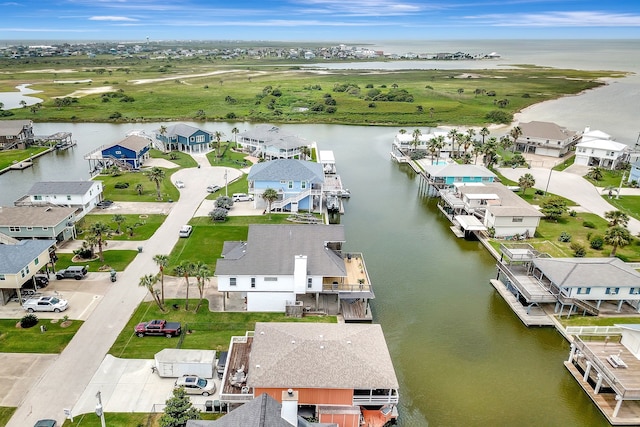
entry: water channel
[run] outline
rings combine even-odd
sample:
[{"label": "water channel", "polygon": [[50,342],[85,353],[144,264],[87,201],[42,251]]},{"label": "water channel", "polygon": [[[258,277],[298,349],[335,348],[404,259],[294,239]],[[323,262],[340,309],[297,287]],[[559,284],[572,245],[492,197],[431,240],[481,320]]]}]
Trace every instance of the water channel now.
[{"label": "water channel", "polygon": [[[602,426],[608,424],[564,368],[563,361],[568,355],[568,345],[554,329],[526,329],[487,282],[495,274],[494,261],[478,243],[455,238],[432,200],[418,197],[416,177],[412,171],[389,161],[389,147],[397,128],[324,125],[283,125],[285,130],[317,142],[320,148],[334,150],[339,174],[351,192],[342,221],[346,228],[347,249],[363,252],[377,294],[373,306],[375,321],[382,324],[400,383],[401,403],[401,426]],[[160,124],[135,125],[40,123],[35,125],[35,134],[46,135],[69,130],[79,145],[63,152],[49,154],[36,160],[33,168],[0,175],[0,205],[10,205],[37,181],[89,179],[88,164],[82,156],[103,144],[115,143],[133,129],[156,130]],[[234,125],[241,131],[249,129],[249,124],[200,123],[195,125],[230,136]]]}]

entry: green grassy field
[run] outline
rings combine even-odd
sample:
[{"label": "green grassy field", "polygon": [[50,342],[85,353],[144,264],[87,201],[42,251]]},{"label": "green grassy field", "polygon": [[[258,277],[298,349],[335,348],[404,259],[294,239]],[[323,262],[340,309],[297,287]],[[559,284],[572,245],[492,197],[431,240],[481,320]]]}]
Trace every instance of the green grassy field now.
[{"label": "green grassy field", "polygon": [[[73,254],[65,253],[57,253],[58,259],[56,263],[56,271],[67,267],[71,265],[84,265],[88,266],[88,271],[92,272],[105,271],[109,271],[109,269],[101,269],[101,267],[108,266],[118,271],[123,271],[133,260],[139,252],[135,250],[103,250],[104,262],[102,262],[98,259],[92,261],[72,262]],[[94,252],[97,254],[97,247]]]},{"label": "green grassy field", "polygon": [[623,170],[603,170],[603,175],[601,179],[597,181],[591,178],[587,174],[583,177],[597,187],[611,187],[618,188],[620,185],[623,173]]},{"label": "green grassy field", "polygon": [[[159,420],[162,415],[161,413],[105,413],[105,422],[108,427],[159,427]],[[100,418],[93,413],[89,413],[73,417],[75,421],[65,420],[63,427],[100,427],[101,423]],[[219,418],[224,414],[206,413],[200,413],[202,420],[214,420]]]},{"label": "green grassy field", "polygon": [[614,197],[609,200],[608,196],[603,196],[607,202],[614,206],[621,211],[634,218],[640,220],[640,196],[623,196],[619,198]]},{"label": "green grassy field", "polygon": [[[143,172],[124,172],[119,176],[103,175],[99,175],[93,179],[103,182],[103,198],[109,200],[127,202],[158,202],[155,183],[151,181]],[[174,185],[171,176],[177,169],[168,169],[162,168],[165,172],[165,177],[160,185],[160,192],[162,196],[162,201],[178,200],[180,196],[180,192]],[[118,188],[114,187],[119,183],[128,183],[128,188]],[[142,195],[136,190],[137,184],[141,184],[143,187]]]},{"label": "green grassy field", "polygon": [[151,149],[149,152],[151,158],[165,159],[166,160],[177,164],[181,168],[188,168],[197,167],[198,164],[189,154],[178,151],[173,151],[168,153],[164,153],[159,150],[155,149]]},{"label": "green grassy field", "polygon": [[17,408],[13,407],[0,407],[0,426],[5,426],[8,422]]},{"label": "green grassy field", "polygon": [[41,147],[33,146],[23,150],[4,150],[0,151],[0,170],[5,169],[13,164],[24,160],[28,160],[31,156],[35,155],[48,149],[48,147]]},{"label": "green grassy field", "polygon": [[[154,302],[143,302],[137,309],[109,351],[113,356],[123,358],[145,358],[152,359],[157,352],[165,348],[176,348],[178,344],[178,338],[157,337],[153,336],[139,338],[133,332],[136,324],[154,319],[167,319],[168,321],[181,322],[184,330],[188,329],[193,332],[185,334],[182,348],[191,349],[202,349],[227,350],[231,336],[244,335],[246,331],[254,330],[255,322],[288,322],[295,321],[336,323],[335,316],[293,318],[287,317],[282,313],[213,312],[210,313],[206,299],[196,314],[194,311],[197,304],[197,299],[190,299],[190,311],[184,310],[185,299],[167,300],[166,304],[170,311],[166,313],[162,313]],[[174,303],[180,307],[176,309],[171,308]]]},{"label": "green grassy field", "polygon": [[[604,84],[597,79],[605,77],[622,77],[622,72],[565,70],[523,65],[517,69],[474,70],[418,70],[378,72],[349,70],[321,71],[263,61],[256,63],[239,62],[219,64],[205,59],[177,60],[124,59],[102,56],[98,58],[31,58],[27,61],[0,59],[0,89],[9,91],[19,84],[30,83],[32,89],[41,90],[42,108],[34,113],[29,109],[16,109],[10,118],[50,121],[114,122],[184,120],[362,124],[436,126],[440,124],[463,125],[482,125],[492,122],[486,115],[492,112],[504,113],[504,122],[510,122],[514,113],[533,104],[594,88]],[[66,105],[55,104],[55,97],[72,97],[76,100]],[[335,112],[328,111],[325,95],[330,95],[335,102]],[[407,97],[412,101],[384,101],[379,98]],[[56,73],[58,69],[73,69],[73,75]],[[87,89],[103,91],[91,94],[73,92]],[[90,78],[91,82],[83,85],[71,82]],[[53,80],[70,82],[55,84]]]},{"label": "green grassy field", "polygon": [[[78,232],[82,230],[89,230],[93,224],[100,222],[111,228],[114,232],[108,238],[108,240],[132,240],[136,241],[149,239],[157,230],[162,224],[166,218],[166,215],[156,214],[146,214],[142,215],[134,214],[123,214],[126,220],[120,226],[121,234],[115,233],[119,225],[113,221],[113,214],[104,214],[90,214],[83,217],[76,225]],[[130,226],[133,230],[133,236],[127,230]],[[78,239],[83,239],[83,234],[79,234]]]},{"label": "green grassy field", "polygon": [[[48,319],[40,319],[38,323],[33,327],[24,329],[15,327],[20,319],[0,319],[0,347],[4,353],[42,353],[53,354],[60,353],[67,345],[84,322],[74,319],[68,327],[62,327],[60,322],[53,323]],[[41,333],[40,326],[45,325],[47,329],[46,333]]]}]

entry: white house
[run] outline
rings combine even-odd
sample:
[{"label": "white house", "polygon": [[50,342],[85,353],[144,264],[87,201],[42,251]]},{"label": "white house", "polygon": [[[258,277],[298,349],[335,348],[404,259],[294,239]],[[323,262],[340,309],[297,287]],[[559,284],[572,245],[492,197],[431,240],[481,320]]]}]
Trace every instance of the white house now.
[{"label": "white house", "polygon": [[515,141],[515,148],[517,151],[533,153],[544,156],[559,157],[566,155],[569,151],[580,139],[580,133],[572,131],[551,122],[532,121],[518,124],[522,132],[521,136]]},{"label": "white house", "polygon": [[445,158],[450,157],[452,152],[458,147],[453,147],[453,142],[446,131],[434,130],[434,131],[418,135],[416,144],[416,139],[413,135],[413,132],[406,131],[406,132],[398,132],[394,138],[393,145],[402,150],[407,150],[416,149],[428,151],[429,149],[429,143],[432,139],[440,137],[440,136],[444,138],[444,146],[439,150],[438,157]]},{"label": "white house", "polygon": [[275,159],[284,158],[289,159],[296,158],[300,158],[303,147],[311,147],[312,144],[308,141],[295,135],[286,132],[275,126],[264,124],[255,126],[252,130],[243,132],[238,135],[237,145],[244,151],[250,153],[254,156],[269,159]]},{"label": "white house", "polygon": [[218,290],[222,292],[235,292],[246,298],[248,311],[272,312],[285,312],[288,306],[296,306],[298,296],[308,294],[314,296],[317,304],[320,294],[328,294],[337,295],[339,299],[357,300],[373,298],[373,290],[361,253],[347,253],[342,251],[342,246],[345,241],[344,227],[339,225],[254,225],[249,226],[247,241],[230,241],[224,242],[222,258],[218,259],[216,266],[216,275],[218,279]]},{"label": "white house", "polygon": [[611,136],[603,132],[595,130],[593,131],[587,126],[582,136],[582,140],[576,146],[576,151],[575,164],[593,167],[594,166],[615,170],[619,163],[627,160],[629,153],[629,147],[625,144],[612,140]]},{"label": "white house", "polygon": [[42,205],[72,207],[76,209],[75,214],[76,220],[81,218],[93,209],[102,198],[103,186],[102,181],[47,181],[45,182],[38,182],[33,185],[26,195],[14,202],[15,206],[25,206]]}]

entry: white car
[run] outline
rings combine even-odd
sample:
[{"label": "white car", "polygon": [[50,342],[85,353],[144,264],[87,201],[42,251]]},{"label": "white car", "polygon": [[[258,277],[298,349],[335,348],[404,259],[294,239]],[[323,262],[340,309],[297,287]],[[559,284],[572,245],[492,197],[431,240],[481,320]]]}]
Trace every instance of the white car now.
[{"label": "white car", "polygon": [[184,188],[185,186],[183,181],[179,180],[175,181],[175,186],[178,188]]},{"label": "white car", "polygon": [[184,225],[180,228],[179,233],[179,237],[183,237],[188,238],[190,235],[192,231],[192,226],[190,225]]},{"label": "white car", "polygon": [[41,296],[43,297],[28,299],[23,305],[23,307],[27,312],[32,313],[35,311],[50,311],[58,313],[64,311],[68,308],[68,301],[51,296]]},{"label": "white car", "polygon": [[249,201],[253,201],[254,199],[252,195],[248,195],[244,193],[234,193],[232,198],[234,202],[240,202]]},{"label": "white car", "polygon": [[175,383],[175,387],[183,387],[187,394],[200,394],[204,396],[208,396],[215,393],[216,389],[215,383],[211,380],[204,379],[195,375],[185,375],[182,377],[178,378]]},{"label": "white car", "polygon": [[214,193],[221,189],[220,188],[218,185],[211,185],[206,188],[206,191],[210,193]]}]

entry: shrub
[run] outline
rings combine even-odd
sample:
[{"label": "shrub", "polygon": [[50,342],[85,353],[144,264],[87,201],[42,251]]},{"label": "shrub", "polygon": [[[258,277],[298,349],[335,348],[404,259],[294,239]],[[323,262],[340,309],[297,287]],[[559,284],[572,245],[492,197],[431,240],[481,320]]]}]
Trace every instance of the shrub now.
[{"label": "shrub", "polygon": [[584,246],[576,242],[575,242],[570,245],[571,250],[575,251],[574,252],[574,257],[584,257],[586,254],[586,250]]},{"label": "shrub", "polygon": [[572,236],[568,233],[563,231],[558,238],[559,241],[562,242],[570,242]]},{"label": "shrub", "polygon": [[122,114],[119,112],[115,112],[113,113],[108,117],[111,119],[118,119],[122,117]]},{"label": "shrub", "polygon": [[334,106],[337,104],[335,99],[330,97],[326,97],[328,98],[325,98],[325,105],[329,105]]},{"label": "shrub", "polygon": [[337,110],[338,109],[334,106],[327,106],[325,110],[326,113],[328,113],[332,114],[336,112]]},{"label": "shrub", "polygon": [[600,236],[594,236],[590,241],[590,246],[592,249],[599,250],[604,246],[604,241],[602,237]]},{"label": "shrub", "polygon": [[39,320],[37,316],[33,314],[26,314],[20,321],[20,326],[23,328],[30,328],[36,325],[37,324]]},{"label": "shrub", "polygon": [[507,124],[511,123],[513,118],[512,114],[502,111],[495,110],[488,112],[485,116],[485,118],[492,123]]},{"label": "shrub", "polygon": [[569,216],[571,217],[575,217],[577,216],[577,212],[574,210],[570,210],[569,212]]},{"label": "shrub", "polygon": [[544,195],[544,191],[539,189],[536,189],[535,192],[536,195],[540,195],[540,196]]},{"label": "shrub", "polygon": [[223,208],[227,210],[231,208],[233,205],[233,200],[231,197],[225,196],[221,196],[216,199],[216,207],[221,208]]},{"label": "shrub", "polygon": [[228,119],[236,119],[237,117],[235,113],[231,112],[230,112],[226,114],[225,118]]},{"label": "shrub", "polygon": [[316,104],[310,108],[311,111],[320,112],[324,111],[325,108],[323,104],[318,103]]},{"label": "shrub", "polygon": [[214,221],[225,221],[227,217],[228,214],[228,210],[221,207],[218,207],[209,213],[209,217]]},{"label": "shrub", "polygon": [[129,183],[127,182],[118,182],[113,186],[117,189],[125,189],[129,187]]},{"label": "shrub", "polygon": [[372,102],[368,104],[368,107],[371,108],[376,108],[376,104],[373,102]]},{"label": "shrub", "polygon": [[588,221],[583,221],[583,226],[587,228],[595,229],[597,227],[592,222]]}]

